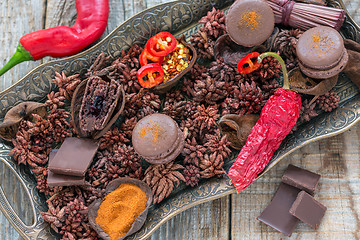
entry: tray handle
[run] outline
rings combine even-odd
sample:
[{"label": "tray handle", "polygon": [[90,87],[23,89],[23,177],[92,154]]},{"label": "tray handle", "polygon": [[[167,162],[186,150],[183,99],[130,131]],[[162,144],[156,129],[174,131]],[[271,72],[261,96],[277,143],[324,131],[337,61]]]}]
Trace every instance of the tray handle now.
[{"label": "tray handle", "polygon": [[0,185],[0,209],[10,223],[24,239],[30,240],[34,240],[39,239],[40,234],[44,228],[44,222],[42,218],[40,213],[40,209],[36,208],[38,204],[35,203],[34,199],[34,194],[37,195],[35,198],[39,198],[39,197],[36,192],[36,186],[33,182],[29,181],[20,175],[19,170],[20,172],[20,167],[13,162],[9,156],[4,157],[0,157],[0,161],[8,168],[10,169],[12,173],[17,179],[22,186],[21,192],[26,194],[30,202],[31,206],[31,210],[33,214],[32,224],[28,225],[24,223],[19,215],[10,204],[2,187]]}]

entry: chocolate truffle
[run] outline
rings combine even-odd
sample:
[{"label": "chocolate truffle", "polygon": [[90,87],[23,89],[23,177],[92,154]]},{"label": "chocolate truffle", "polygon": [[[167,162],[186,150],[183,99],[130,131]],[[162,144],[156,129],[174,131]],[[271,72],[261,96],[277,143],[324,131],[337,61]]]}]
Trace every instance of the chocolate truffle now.
[{"label": "chocolate truffle", "polygon": [[261,44],[269,38],[272,33],[274,28],[275,20],[273,12],[269,5],[265,1],[261,0],[238,0],[231,6],[228,13],[226,17],[226,28],[229,35],[232,40],[238,44],[246,47],[250,47]]},{"label": "chocolate truffle", "polygon": [[179,155],[182,150],[184,146],[184,137],[176,122],[170,117],[164,114],[152,114],[141,119],[136,125],[133,131],[132,138],[132,143],[135,151],[147,161],[153,164],[161,164],[172,161],[174,159]]},{"label": "chocolate truffle", "polygon": [[297,44],[296,53],[299,60],[299,67],[304,74],[312,78],[321,79],[329,78],[337,75],[344,69],[348,60],[348,55],[344,45],[343,39],[337,31],[330,27],[320,26],[308,30],[302,34]]}]

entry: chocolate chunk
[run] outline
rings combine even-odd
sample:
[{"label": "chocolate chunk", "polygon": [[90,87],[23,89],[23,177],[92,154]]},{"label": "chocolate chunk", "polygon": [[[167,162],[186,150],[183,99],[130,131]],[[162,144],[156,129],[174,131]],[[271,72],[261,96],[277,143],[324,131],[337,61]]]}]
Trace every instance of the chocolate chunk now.
[{"label": "chocolate chunk", "polygon": [[290,185],[300,189],[300,190],[304,190],[308,192],[309,194],[313,195],[315,191],[319,181],[320,177],[321,176],[317,174],[290,164],[284,174],[282,178],[282,182],[283,182]]},{"label": "chocolate chunk", "polygon": [[[47,183],[49,187],[62,186],[72,186],[85,185],[85,177],[80,177],[65,175],[60,174],[56,174],[49,170],[48,173]],[[49,163],[51,163],[56,154],[58,150],[56,149],[55,149],[51,151],[49,155]]]},{"label": "chocolate chunk", "polygon": [[298,194],[301,190],[292,186],[288,185],[284,183],[281,183],[276,193],[271,202],[260,215],[257,219],[271,227],[279,231],[288,236],[290,236],[294,230],[299,220],[295,217],[289,213],[289,211],[297,197]]},{"label": "chocolate chunk", "polygon": [[317,201],[310,195],[304,191],[301,191],[298,195],[295,201],[289,211],[292,215],[304,222],[314,229],[318,228],[327,208],[323,205]]},{"label": "chocolate chunk", "polygon": [[76,138],[72,137],[70,138],[66,138],[56,154],[53,160],[49,164],[49,170],[54,173],[75,176],[84,176],[87,169],[92,161],[94,156],[97,151],[99,144],[95,140],[82,138]]}]

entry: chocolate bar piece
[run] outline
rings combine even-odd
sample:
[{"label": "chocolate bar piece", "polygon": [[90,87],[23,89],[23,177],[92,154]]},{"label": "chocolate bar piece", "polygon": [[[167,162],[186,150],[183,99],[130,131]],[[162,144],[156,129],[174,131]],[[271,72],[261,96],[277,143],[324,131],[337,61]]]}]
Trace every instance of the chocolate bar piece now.
[{"label": "chocolate bar piece", "polygon": [[271,202],[260,215],[257,219],[271,227],[279,231],[288,236],[290,236],[294,230],[299,220],[288,212],[296,199],[298,194],[301,190],[292,186],[288,185],[284,183],[281,183],[276,193]]},{"label": "chocolate bar piece", "polygon": [[309,194],[313,195],[315,191],[319,181],[320,177],[321,176],[317,174],[290,164],[284,174],[282,178],[282,182],[308,192]]},{"label": "chocolate bar piece", "polygon": [[[60,174],[56,174],[49,170],[48,173],[47,183],[49,187],[64,186],[72,186],[85,185],[85,177],[80,177],[65,175]],[[56,149],[55,149],[51,151],[49,155],[49,163],[51,163],[56,154],[58,150]]]},{"label": "chocolate bar piece", "polygon": [[298,194],[297,198],[293,204],[289,211],[292,215],[304,222],[314,229],[318,228],[327,208],[323,205],[317,201],[310,195],[304,191],[302,191]]},{"label": "chocolate bar piece", "polygon": [[97,151],[99,144],[95,140],[83,138],[79,138],[69,137],[71,138],[66,138],[56,154],[53,160],[49,164],[48,169],[54,173],[66,175],[77,176],[83,177],[91,162],[94,156]]}]

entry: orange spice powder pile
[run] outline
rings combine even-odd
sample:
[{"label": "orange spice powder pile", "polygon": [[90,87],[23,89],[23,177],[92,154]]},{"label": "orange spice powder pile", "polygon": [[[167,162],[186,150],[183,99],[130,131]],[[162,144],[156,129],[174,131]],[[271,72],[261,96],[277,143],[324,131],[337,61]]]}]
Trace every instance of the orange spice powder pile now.
[{"label": "orange spice powder pile", "polygon": [[117,189],[105,196],[105,197],[98,210],[97,215],[96,221],[105,232],[109,235],[112,240],[115,240],[125,235],[130,229],[132,224],[136,219],[145,209],[145,205],[147,201],[146,193],[142,191],[139,187],[133,184],[129,183],[122,183]]},{"label": "orange spice powder pile", "polygon": [[241,25],[245,25],[247,27],[253,29],[251,30],[256,30],[258,28],[260,16],[254,11],[250,12],[245,12],[241,18]]}]

